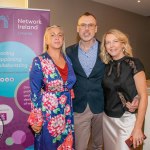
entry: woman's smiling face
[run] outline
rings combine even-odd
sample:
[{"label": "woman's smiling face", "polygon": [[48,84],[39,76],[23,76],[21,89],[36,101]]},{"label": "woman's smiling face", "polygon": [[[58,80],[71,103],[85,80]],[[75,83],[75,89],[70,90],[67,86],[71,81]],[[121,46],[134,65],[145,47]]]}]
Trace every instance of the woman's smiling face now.
[{"label": "woman's smiling face", "polygon": [[120,39],[116,39],[118,38],[112,34],[107,34],[105,40],[105,46],[106,50],[108,53],[112,58],[112,59],[117,60],[123,57],[124,55],[123,51],[124,49],[124,44],[123,43],[118,40]]}]

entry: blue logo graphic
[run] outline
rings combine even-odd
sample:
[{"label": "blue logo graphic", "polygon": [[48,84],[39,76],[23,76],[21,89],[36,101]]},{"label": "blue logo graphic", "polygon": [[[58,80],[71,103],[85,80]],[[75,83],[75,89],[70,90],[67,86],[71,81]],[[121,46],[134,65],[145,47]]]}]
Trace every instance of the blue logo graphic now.
[{"label": "blue logo graphic", "polygon": [[3,28],[8,28],[8,20],[6,16],[2,15],[0,15],[0,23],[2,20],[3,24]]}]

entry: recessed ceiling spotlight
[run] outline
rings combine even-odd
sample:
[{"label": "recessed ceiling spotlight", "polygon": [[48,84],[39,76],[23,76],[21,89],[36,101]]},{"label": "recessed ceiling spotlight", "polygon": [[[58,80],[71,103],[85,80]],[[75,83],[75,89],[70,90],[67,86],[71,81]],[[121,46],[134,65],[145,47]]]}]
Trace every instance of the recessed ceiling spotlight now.
[{"label": "recessed ceiling spotlight", "polygon": [[142,0],[137,0],[138,3],[142,2],[140,1]]}]

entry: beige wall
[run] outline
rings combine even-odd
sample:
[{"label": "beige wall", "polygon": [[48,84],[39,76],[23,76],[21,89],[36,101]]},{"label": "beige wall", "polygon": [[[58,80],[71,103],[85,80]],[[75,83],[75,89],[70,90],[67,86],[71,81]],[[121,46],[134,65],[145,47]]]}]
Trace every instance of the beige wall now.
[{"label": "beige wall", "polygon": [[13,8],[11,7],[18,8],[28,8],[28,0],[0,0],[0,7],[8,7],[11,8],[9,7]]},{"label": "beige wall", "polygon": [[51,11],[51,23],[49,24],[56,24],[60,25],[64,28],[66,37],[66,44],[67,46],[76,42],[76,36],[77,38],[76,30],[76,26],[78,17],[83,13],[87,11],[91,12],[92,13],[97,17],[99,29],[97,35],[97,37],[100,41],[102,36],[105,32],[106,31],[111,28],[116,28],[121,30],[128,34],[132,46],[134,51],[134,56],[139,57],[144,64],[146,72],[147,78],[150,78],[150,50],[149,46],[150,40],[150,18],[138,15],[125,11],[108,6],[87,0],[29,0],[29,8],[33,8],[50,9]]}]

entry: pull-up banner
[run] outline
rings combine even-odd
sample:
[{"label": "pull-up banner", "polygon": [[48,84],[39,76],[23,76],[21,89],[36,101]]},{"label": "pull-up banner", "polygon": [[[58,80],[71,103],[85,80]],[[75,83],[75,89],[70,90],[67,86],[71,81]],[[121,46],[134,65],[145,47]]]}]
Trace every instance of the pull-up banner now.
[{"label": "pull-up banner", "polygon": [[30,98],[29,75],[29,71],[33,58],[37,55],[41,54],[43,50],[43,37],[45,29],[50,23],[50,11],[48,10],[21,9],[16,9],[0,8],[0,150],[29,150],[33,149],[33,134],[27,122],[27,120],[30,110],[30,105],[31,103]]}]

